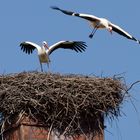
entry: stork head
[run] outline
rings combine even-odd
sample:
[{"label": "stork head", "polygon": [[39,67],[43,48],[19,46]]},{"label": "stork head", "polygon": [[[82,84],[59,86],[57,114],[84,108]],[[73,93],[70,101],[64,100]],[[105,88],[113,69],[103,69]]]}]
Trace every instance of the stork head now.
[{"label": "stork head", "polygon": [[48,45],[46,41],[43,41],[42,43],[45,48],[48,49],[49,49]]}]

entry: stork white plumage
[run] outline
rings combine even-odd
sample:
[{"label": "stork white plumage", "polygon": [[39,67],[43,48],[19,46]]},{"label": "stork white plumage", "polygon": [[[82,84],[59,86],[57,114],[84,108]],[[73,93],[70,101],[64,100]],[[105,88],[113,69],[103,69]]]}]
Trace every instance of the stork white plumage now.
[{"label": "stork white plumage", "polygon": [[85,50],[87,46],[85,42],[81,41],[60,41],[56,43],[49,47],[48,46],[47,42],[43,41],[42,46],[42,47],[38,45],[35,43],[27,41],[23,42],[20,44],[21,48],[21,50],[24,50],[22,51],[28,54],[31,54],[35,49],[37,50],[40,64],[41,68],[41,72],[42,70],[43,72],[42,63],[47,63],[49,69],[50,58],[49,60],[49,55],[54,51],[57,49],[61,48],[65,49],[69,49],[73,50],[77,52],[81,52],[85,51]]},{"label": "stork white plumage", "polygon": [[89,36],[91,39],[97,30],[98,29],[102,29],[106,28],[112,35],[112,31],[113,31],[127,38],[135,41],[140,44],[140,41],[131,35],[120,27],[112,23],[108,20],[104,18],[100,18],[93,15],[78,13],[76,13],[74,12],[61,9],[55,6],[50,7],[55,10],[58,10],[64,13],[64,14],[78,17],[88,20],[90,22],[91,26],[95,27],[94,28]]}]

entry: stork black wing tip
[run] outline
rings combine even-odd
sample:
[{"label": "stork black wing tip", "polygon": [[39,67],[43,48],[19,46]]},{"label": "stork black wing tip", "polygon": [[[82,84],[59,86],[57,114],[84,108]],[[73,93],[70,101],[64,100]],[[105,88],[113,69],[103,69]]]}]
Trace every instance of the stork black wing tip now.
[{"label": "stork black wing tip", "polygon": [[136,39],[137,38],[132,37],[132,40],[136,41],[139,45],[140,44],[140,40]]},{"label": "stork black wing tip", "polygon": [[72,41],[74,42],[83,43],[87,43],[84,41]]},{"label": "stork black wing tip", "polygon": [[61,9],[56,6],[51,6],[52,9],[56,10],[60,10]]},{"label": "stork black wing tip", "polygon": [[140,40],[137,40],[137,43],[140,44]]},{"label": "stork black wing tip", "polygon": [[21,41],[20,46],[22,46],[26,43],[24,42],[22,42]]},{"label": "stork black wing tip", "polygon": [[22,44],[21,42],[19,46],[22,47],[23,47],[23,41]]},{"label": "stork black wing tip", "polygon": [[82,41],[79,42],[86,47],[87,47],[87,46],[86,42]]},{"label": "stork black wing tip", "polygon": [[80,41],[81,43],[86,44],[86,42],[82,41]]},{"label": "stork black wing tip", "polygon": [[62,12],[67,15],[73,15],[74,13],[74,12],[61,9],[55,6],[51,6],[52,9],[61,11]]}]

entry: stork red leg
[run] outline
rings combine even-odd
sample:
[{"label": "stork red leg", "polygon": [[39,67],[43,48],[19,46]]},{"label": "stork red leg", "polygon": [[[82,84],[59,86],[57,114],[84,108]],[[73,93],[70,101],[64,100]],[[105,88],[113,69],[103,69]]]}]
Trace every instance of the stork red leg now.
[{"label": "stork red leg", "polygon": [[94,28],[89,36],[89,38],[92,38],[94,35],[98,28],[96,28],[98,27]]},{"label": "stork red leg", "polygon": [[43,72],[43,70],[42,63],[40,61],[41,72]]}]

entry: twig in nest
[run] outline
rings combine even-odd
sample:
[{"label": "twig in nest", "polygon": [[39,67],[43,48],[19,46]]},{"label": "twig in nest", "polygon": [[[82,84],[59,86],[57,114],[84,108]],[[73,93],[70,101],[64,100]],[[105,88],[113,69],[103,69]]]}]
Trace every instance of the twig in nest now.
[{"label": "twig in nest", "polygon": [[24,72],[24,73],[9,75],[0,75],[0,103],[0,111],[4,115],[3,125],[5,124],[4,122],[8,123],[10,126],[18,116],[19,118],[19,122],[23,112],[37,123],[45,124],[46,127],[52,131],[56,130],[59,134],[63,134],[67,136],[73,136],[77,134],[83,134],[88,135],[89,133],[94,135],[95,134],[102,131],[103,127],[98,121],[100,115],[98,114],[103,114],[112,119],[120,115],[120,105],[122,104],[127,92],[125,87],[121,80],[116,78],[106,78],[92,77],[80,75],[66,75],[54,74],[50,73],[48,74],[44,73],[32,72],[28,73]]}]

